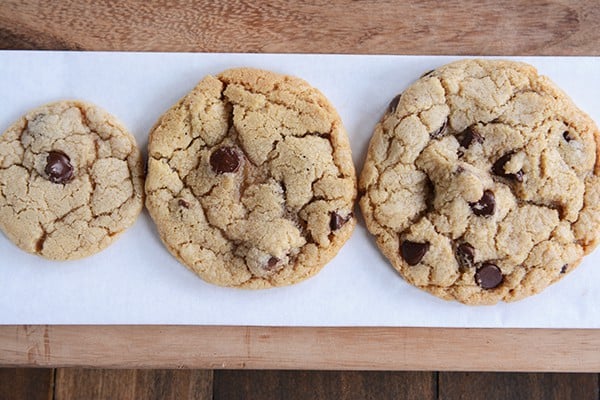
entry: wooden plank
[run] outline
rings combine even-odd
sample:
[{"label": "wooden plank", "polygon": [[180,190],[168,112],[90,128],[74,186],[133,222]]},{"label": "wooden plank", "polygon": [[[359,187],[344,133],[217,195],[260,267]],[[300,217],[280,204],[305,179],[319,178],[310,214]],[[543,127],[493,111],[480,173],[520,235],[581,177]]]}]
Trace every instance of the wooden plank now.
[{"label": "wooden plank", "polygon": [[82,398],[80,399],[103,399],[134,398],[135,389],[135,370],[99,370],[67,369],[56,369],[55,395],[54,400]]},{"label": "wooden plank", "polygon": [[170,400],[189,399],[208,400],[212,399],[212,371],[194,370],[111,370],[89,369],[61,369],[56,372],[55,400],[82,399],[112,400],[117,399],[143,399]]},{"label": "wooden plank", "polygon": [[430,372],[352,372],[330,371],[236,371],[227,370],[223,371],[215,371],[213,400],[248,399],[326,400],[334,399],[343,400],[388,399],[398,398],[432,400],[437,400],[437,378],[436,373]]},{"label": "wooden plank", "polygon": [[195,326],[40,326],[36,328],[19,326],[0,326],[0,363],[9,366],[83,366],[137,368],[211,368],[376,370],[535,371],[600,372],[600,330],[518,329],[386,328],[302,328]]},{"label": "wooden plank", "polygon": [[54,370],[47,368],[0,368],[0,399],[23,400],[51,400],[53,395]]},{"label": "wooden plank", "polygon": [[0,47],[15,49],[61,49],[161,51],[347,53],[380,54],[559,55],[600,55],[600,2],[584,0],[518,0],[507,3],[489,0],[474,3],[458,0],[435,1],[349,0],[294,2],[279,0],[266,2],[212,1],[196,1],[191,7],[187,1],[149,3],[143,0],[129,0],[121,2],[83,2],[68,0],[53,5],[35,0],[5,0],[0,3]]},{"label": "wooden plank", "polygon": [[514,399],[527,400],[531,399],[558,400],[568,399],[589,400],[599,400],[598,374],[592,374],[520,373],[447,373],[439,373],[439,400],[465,399],[478,400],[497,400]]},{"label": "wooden plank", "polygon": [[[549,0],[518,0],[506,4],[490,0],[473,3],[457,0],[445,0],[443,8],[438,1],[375,1],[288,2],[283,0],[267,2],[200,1],[191,6],[181,0],[151,5],[142,0],[128,0],[121,2],[80,2],[69,0],[53,5],[33,0],[5,0],[0,3],[0,49],[50,49],[248,52],[290,52],[390,54],[555,55],[600,55],[600,2]],[[390,328],[340,328],[148,327],[121,327],[1,326],[0,331],[0,365],[46,365],[144,367],[186,367],[396,369],[589,371],[600,371],[600,330],[469,330]]]}]

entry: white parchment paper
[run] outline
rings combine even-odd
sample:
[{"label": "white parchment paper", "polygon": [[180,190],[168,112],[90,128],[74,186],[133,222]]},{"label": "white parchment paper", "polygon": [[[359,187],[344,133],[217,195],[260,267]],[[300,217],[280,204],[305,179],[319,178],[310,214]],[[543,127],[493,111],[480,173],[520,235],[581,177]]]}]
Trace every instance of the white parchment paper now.
[{"label": "white parchment paper", "polygon": [[[540,294],[515,303],[475,307],[440,300],[405,283],[380,254],[361,220],[353,236],[336,258],[316,276],[295,286],[261,291],[247,291],[216,287],[202,281],[175,260],[162,245],[148,215],[145,211],[133,227],[105,251],[81,261],[52,262],[24,253],[0,234],[0,324],[227,324],[234,325],[500,327],[600,328],[600,251],[589,255],[575,271]],[[349,133],[355,163],[359,172],[372,130],[390,100],[424,72],[458,58],[456,57],[226,54],[31,52],[2,51],[0,55],[0,133],[28,110],[47,102],[68,98],[83,99],[97,104],[119,118],[137,138],[138,144],[145,152],[148,132],[160,115],[195,85],[205,74],[214,74],[231,67],[248,66],[264,68],[301,77],[321,90],[337,108]],[[596,121],[600,121],[600,58],[512,57],[531,63],[560,86]]]}]

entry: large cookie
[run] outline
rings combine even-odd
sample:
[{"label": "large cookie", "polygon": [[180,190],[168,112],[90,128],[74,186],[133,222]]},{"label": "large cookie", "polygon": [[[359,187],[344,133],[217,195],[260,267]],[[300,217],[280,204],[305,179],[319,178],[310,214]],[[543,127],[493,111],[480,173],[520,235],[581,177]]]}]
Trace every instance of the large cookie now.
[{"label": "large cookie", "polygon": [[597,162],[598,130],[590,118],[577,108],[566,95],[528,64],[494,60],[463,60],[446,65],[423,76],[392,101],[373,135],[359,185],[362,195],[360,203],[369,231],[375,235],[379,248],[408,282],[445,299],[455,299],[466,304],[491,304],[500,300],[512,301],[537,293],[572,270],[597,245],[600,225],[600,170]]},{"label": "large cookie", "polygon": [[335,110],[322,94],[300,79],[255,69],[241,68],[226,71],[216,77],[208,76],[160,118],[150,134],[148,172],[146,183],[147,206],[165,245],[175,257],[206,281],[222,286],[260,288],[292,284],[315,274],[333,257],[352,233],[355,223],[352,212],[356,191],[356,179],[347,135]]},{"label": "large cookie", "polygon": [[29,112],[6,130],[0,138],[0,227],[12,242],[25,251],[55,260],[78,259],[95,253],[105,248],[135,221],[143,205],[143,164],[135,140],[116,119],[96,106],[78,101],[62,101],[43,106]]}]

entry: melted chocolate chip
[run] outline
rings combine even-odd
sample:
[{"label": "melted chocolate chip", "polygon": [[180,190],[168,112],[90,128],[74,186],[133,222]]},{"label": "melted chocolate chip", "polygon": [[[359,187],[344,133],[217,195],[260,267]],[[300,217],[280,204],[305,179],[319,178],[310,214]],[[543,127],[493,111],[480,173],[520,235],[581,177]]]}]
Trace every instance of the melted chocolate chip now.
[{"label": "melted chocolate chip", "polygon": [[566,142],[569,142],[574,139],[570,136],[569,131],[564,131],[562,137],[563,135],[563,137]]},{"label": "melted chocolate chip", "polygon": [[509,162],[511,158],[514,153],[511,152],[506,154],[498,159],[493,165],[492,168],[493,173],[499,176],[504,177],[509,179],[513,179],[519,182],[523,182],[523,176],[524,174],[522,170],[520,170],[515,173],[506,173],[504,167]]},{"label": "melted chocolate chip", "polygon": [[457,246],[455,253],[456,258],[461,266],[465,268],[472,268],[474,265],[475,250],[474,247],[467,243],[462,243]]},{"label": "melted chocolate chip", "polygon": [[523,178],[524,174],[522,170],[518,170],[515,174],[512,174],[513,179],[514,179],[519,182],[523,182]]},{"label": "melted chocolate chip", "polygon": [[486,216],[493,215],[495,210],[496,203],[494,193],[490,190],[485,190],[481,199],[477,202],[473,203],[469,203],[470,206],[474,214],[478,216]]},{"label": "melted chocolate chip", "polygon": [[469,127],[459,135],[459,143],[463,148],[468,149],[473,142],[478,143],[483,143],[484,139],[480,134],[476,132],[470,127]]},{"label": "melted chocolate chip", "polygon": [[402,242],[401,247],[401,255],[408,265],[413,266],[418,264],[422,259],[430,247],[430,243],[422,243],[414,242],[406,240]]},{"label": "melted chocolate chip", "polygon": [[178,203],[179,205],[180,206],[184,208],[189,209],[190,203],[183,199],[179,199]]},{"label": "melted chocolate chip", "polygon": [[508,175],[504,170],[504,166],[509,162],[511,158],[513,153],[507,153],[499,158],[493,165],[492,170],[496,175],[504,177]]},{"label": "melted chocolate chip", "polygon": [[352,213],[348,214],[345,218],[336,213],[338,212],[334,212],[331,214],[330,223],[330,228],[333,232],[339,229],[347,222],[352,218]]},{"label": "melted chocolate chip", "polygon": [[391,100],[388,106],[387,112],[390,113],[394,113],[399,103],[400,97],[401,99],[401,94],[398,94]]},{"label": "melted chocolate chip", "polygon": [[226,173],[235,172],[239,169],[240,163],[240,157],[237,151],[232,147],[226,146],[220,148],[213,152],[210,158],[210,164],[212,168],[215,173],[220,174]]},{"label": "melted chocolate chip", "polygon": [[48,178],[51,182],[56,183],[63,184],[69,181],[73,178],[73,168],[71,164],[68,156],[63,153],[54,151],[50,151],[48,155],[46,160],[47,164],[45,168],[45,172],[48,176]]},{"label": "melted chocolate chip", "polygon": [[278,258],[273,256],[269,258],[265,267],[266,270],[271,271],[275,269],[276,269],[277,265],[281,260]]},{"label": "melted chocolate chip", "polygon": [[430,134],[431,137],[435,139],[436,138],[442,137],[446,132],[447,130],[447,120],[445,120],[441,126],[440,128]]},{"label": "melted chocolate chip", "polygon": [[503,280],[503,276],[501,271],[499,267],[494,264],[490,263],[483,263],[477,270],[475,274],[475,281],[481,288],[486,289],[491,289],[495,288],[501,284]]},{"label": "melted chocolate chip", "polygon": [[560,272],[560,274],[562,274],[566,273],[568,266],[568,264],[564,264],[561,269]]}]

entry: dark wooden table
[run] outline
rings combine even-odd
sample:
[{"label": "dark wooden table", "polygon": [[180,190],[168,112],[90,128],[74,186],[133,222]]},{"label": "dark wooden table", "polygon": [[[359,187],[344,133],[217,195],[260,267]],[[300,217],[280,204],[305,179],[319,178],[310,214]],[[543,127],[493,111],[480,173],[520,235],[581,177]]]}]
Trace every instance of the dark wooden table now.
[{"label": "dark wooden table", "polygon": [[[230,327],[228,340],[217,345],[209,341],[214,331],[200,327],[148,327],[154,336],[140,335],[127,327],[28,327],[0,326],[0,366],[44,366],[51,368],[0,368],[0,399],[86,399],[90,398],[217,399],[335,399],[400,398],[439,399],[600,399],[599,375],[595,373],[427,372],[338,371],[334,369],[382,369],[532,371],[600,371],[600,331],[520,330],[422,330],[398,329],[330,331],[265,330]],[[274,1],[270,2],[234,1],[165,1],[149,2],[144,0],[43,2],[30,0],[3,0],[0,4],[0,49],[147,51],[347,53],[374,54],[543,55],[600,55],[600,2],[579,0],[567,1],[462,1]],[[164,338],[182,333],[191,345],[207,345],[212,350],[201,357],[190,356],[184,345],[161,352]],[[161,367],[206,368],[197,370],[53,368],[60,366]],[[139,337],[145,343],[137,350],[129,348],[132,358],[119,355]],[[115,337],[117,345],[101,347],[102,334]],[[271,340],[297,351],[272,352]],[[333,371],[279,370],[275,368],[329,369]],[[272,370],[229,370],[220,368],[268,368]],[[392,347],[385,349],[375,346],[381,340]],[[336,346],[324,346],[322,339],[331,339]],[[269,343],[257,348],[265,336]],[[158,344],[146,343],[151,336]]]}]

